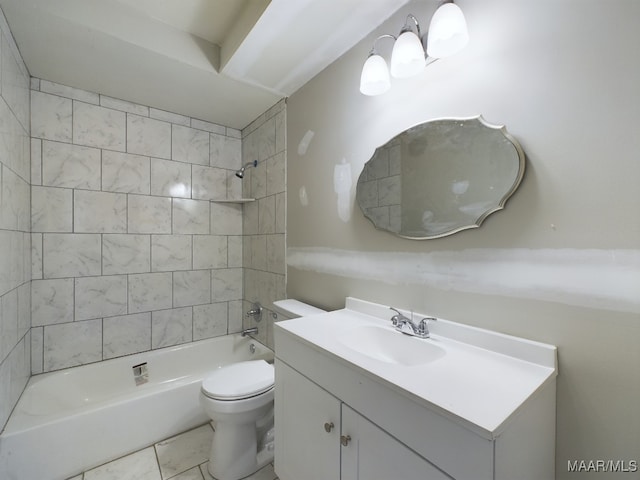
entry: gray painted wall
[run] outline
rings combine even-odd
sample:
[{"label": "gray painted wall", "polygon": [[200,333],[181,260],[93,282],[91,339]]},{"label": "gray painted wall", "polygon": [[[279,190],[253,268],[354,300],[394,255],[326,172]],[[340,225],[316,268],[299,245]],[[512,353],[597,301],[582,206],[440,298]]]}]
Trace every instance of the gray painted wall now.
[{"label": "gray painted wall", "polygon": [[[471,43],[460,55],[435,63],[414,79],[392,80],[392,90],[381,97],[369,98],[358,93],[359,72],[376,35],[398,32],[407,13],[415,13],[426,29],[437,2],[413,2],[288,99],[287,116],[287,263],[287,295],[327,308],[342,308],[345,296],[354,296],[557,345],[559,349],[557,444],[557,479],[579,476],[567,471],[568,460],[637,460],[640,441],[640,347],[640,241],[639,136],[635,127],[640,110],[640,61],[638,56],[640,3],[630,0],[598,1],[459,0],[468,21]],[[432,241],[408,241],[374,229],[353,202],[357,177],[374,149],[408,127],[430,119],[480,115],[493,124],[503,124],[519,140],[527,155],[527,173],[518,191],[503,210],[489,217],[481,228]],[[350,163],[353,183],[347,213],[340,213],[333,183],[334,164]],[[382,54],[388,57],[391,47],[381,43]]]}]

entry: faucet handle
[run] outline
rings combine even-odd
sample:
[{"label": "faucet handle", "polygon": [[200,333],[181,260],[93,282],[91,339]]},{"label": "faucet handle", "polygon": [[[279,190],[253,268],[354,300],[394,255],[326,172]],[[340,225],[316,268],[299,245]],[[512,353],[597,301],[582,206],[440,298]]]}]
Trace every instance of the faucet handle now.
[{"label": "faucet handle", "polygon": [[404,316],[401,312],[396,309],[392,307],[388,307],[392,310],[396,312],[396,315],[393,315],[390,320],[394,326],[397,326],[402,318],[404,318]]},{"label": "faucet handle", "polygon": [[428,327],[428,322],[431,321],[437,321],[437,318],[433,317],[424,317],[419,323],[418,329],[420,334],[427,335],[429,334]]}]

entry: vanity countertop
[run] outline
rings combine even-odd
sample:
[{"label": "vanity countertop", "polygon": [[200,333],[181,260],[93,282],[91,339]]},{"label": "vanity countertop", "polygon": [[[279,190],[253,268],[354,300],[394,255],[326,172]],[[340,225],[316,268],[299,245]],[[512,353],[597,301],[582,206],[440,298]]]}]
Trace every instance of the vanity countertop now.
[{"label": "vanity countertop", "polygon": [[[302,343],[332,358],[424,406],[464,424],[488,438],[495,438],[505,424],[527,400],[557,376],[557,360],[556,347],[440,319],[429,323],[432,338],[424,339],[408,336],[396,331],[389,320],[393,313],[388,307],[348,297],[345,309],[276,323],[277,334]],[[395,352],[405,356],[399,362],[387,360],[378,350],[384,351],[386,340],[406,348],[406,352]],[[426,350],[432,353],[424,362],[412,360],[414,350],[419,352],[424,344],[413,344],[409,342],[427,342]],[[374,343],[369,333],[379,331],[385,341]]]}]

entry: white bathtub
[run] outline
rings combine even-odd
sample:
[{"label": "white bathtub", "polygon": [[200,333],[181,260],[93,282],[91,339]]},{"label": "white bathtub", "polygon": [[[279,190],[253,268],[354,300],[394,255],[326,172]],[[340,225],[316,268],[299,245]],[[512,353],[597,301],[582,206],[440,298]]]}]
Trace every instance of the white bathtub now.
[{"label": "white bathtub", "polygon": [[[273,360],[273,352],[253,339],[236,334],[114,359],[32,377],[14,410],[0,438],[0,480],[61,480],[209,421],[199,406],[199,390],[202,379],[209,371],[229,363],[252,359]],[[132,367],[147,362],[148,382],[136,387]],[[250,344],[255,345],[255,354],[250,352]]]}]

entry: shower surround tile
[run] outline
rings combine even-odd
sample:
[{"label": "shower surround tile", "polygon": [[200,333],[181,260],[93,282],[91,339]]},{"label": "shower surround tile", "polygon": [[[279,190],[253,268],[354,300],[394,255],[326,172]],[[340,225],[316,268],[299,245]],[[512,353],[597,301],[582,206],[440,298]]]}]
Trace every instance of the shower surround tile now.
[{"label": "shower surround tile", "polygon": [[31,232],[72,232],[73,226],[73,212],[72,208],[73,202],[73,190],[60,188],[32,186],[31,191]]},{"label": "shower surround tile", "polygon": [[85,103],[73,101],[73,142],[77,144],[120,151],[125,151],[126,131],[126,114],[119,111]]},{"label": "shower surround tile", "polygon": [[128,301],[129,313],[134,313],[172,308],[172,273],[154,273],[131,275],[128,276]]},{"label": "shower surround tile", "polygon": [[93,190],[100,190],[101,184],[101,153],[99,149],[48,141],[44,141],[42,148],[42,175],[43,185],[57,187],[75,188]]},{"label": "shower surround tile", "polygon": [[122,153],[105,150],[102,153],[102,190],[106,191],[127,193],[150,194],[150,158],[145,156]]},{"label": "shower surround tile", "polygon": [[171,124],[166,122],[130,114],[127,114],[127,152],[132,153],[167,159],[171,159]]},{"label": "shower surround tile", "polygon": [[68,278],[66,279],[44,280],[36,280],[31,283],[32,295],[31,318],[31,323],[33,327],[61,323],[72,322],[74,319],[74,283],[73,279]]},{"label": "shower surround tile", "polygon": [[225,135],[226,131],[226,127],[216,124],[192,118],[191,121],[191,127],[194,128],[212,133],[220,134],[221,135]]},{"label": "shower surround tile", "polygon": [[124,275],[110,276],[79,278],[75,278],[75,321],[110,316],[121,315],[127,313],[127,277]]},{"label": "shower surround tile", "polygon": [[95,276],[101,274],[101,236],[97,234],[43,234],[43,272],[45,278],[79,277],[86,276]]},{"label": "shower surround tile", "polygon": [[243,287],[243,274],[242,269],[236,268],[232,268],[230,269],[224,269],[212,270],[212,280],[211,284],[212,288],[212,300],[216,302],[242,299]]},{"label": "shower surround tile", "polygon": [[205,269],[226,268],[228,264],[228,247],[227,236],[217,235],[197,235],[193,237],[193,269]]},{"label": "shower surround tile", "polygon": [[172,159],[177,161],[203,165],[209,165],[209,133],[207,132],[183,126],[172,125]]},{"label": "shower surround tile", "polygon": [[275,195],[275,219],[276,223],[275,228],[277,233],[286,233],[286,195],[284,192]]},{"label": "shower surround tile", "polygon": [[26,130],[14,116],[13,112],[5,102],[0,102],[0,129],[2,141],[0,143],[0,155],[2,159],[2,163],[8,168],[13,171],[24,180],[28,182],[30,169],[29,162],[29,153],[30,141],[27,128]]},{"label": "shower surround tile", "polygon": [[171,214],[172,202],[171,198],[156,197],[137,195],[129,195],[127,209],[128,229],[128,233],[137,234],[171,234]]},{"label": "shower surround tile", "polygon": [[44,326],[44,370],[48,371],[90,363],[102,360],[102,335],[101,320],[89,320],[85,321]]},{"label": "shower surround tile", "polygon": [[151,349],[151,312],[113,317],[103,319],[103,353],[104,359],[112,358],[147,351]]},{"label": "shower surround tile", "polygon": [[64,142],[72,142],[72,100],[54,95],[33,91],[31,93],[31,133],[33,137]]},{"label": "shower surround tile", "polygon": [[263,234],[275,233],[275,197],[272,195],[258,200],[258,233]]},{"label": "shower surround tile", "polygon": [[25,129],[29,128],[30,121],[29,116],[29,104],[30,96],[29,77],[27,72],[23,68],[22,60],[19,56],[19,52],[14,56],[11,46],[8,42],[2,41],[2,63],[1,68],[2,72],[1,79],[2,84],[1,86],[2,96],[8,105],[14,113],[15,117]]},{"label": "shower surround tile", "polygon": [[9,230],[29,231],[31,222],[29,210],[30,198],[30,185],[9,169],[3,167],[2,172],[0,210],[0,228],[5,228]]},{"label": "shower surround tile", "polygon": [[103,235],[102,258],[102,273],[106,275],[135,273],[146,273],[150,272],[151,247],[150,235],[120,234],[110,234],[108,235]]},{"label": "shower surround tile", "polygon": [[127,113],[131,113],[140,116],[149,116],[149,107],[133,103],[123,100],[103,95],[99,95],[100,99],[100,105],[104,107],[110,108],[121,111]]},{"label": "shower surround tile", "polygon": [[[16,118],[9,125],[16,133],[13,141],[0,146],[0,163],[0,184],[5,193],[1,205],[12,205],[13,198],[6,200],[8,191],[18,192],[20,205],[33,201],[32,213],[17,207],[0,212],[0,241],[9,246],[10,256],[0,257],[0,269],[8,273],[0,279],[0,297],[16,288],[18,319],[26,318],[23,311],[31,298],[34,324],[30,341],[34,374],[242,330],[245,255],[250,262],[252,254],[246,254],[243,227],[258,233],[259,204],[263,204],[263,231],[278,230],[278,198],[283,198],[284,155],[282,151],[259,153],[259,145],[278,145],[277,139],[258,139],[258,135],[277,134],[278,121],[258,129],[276,114],[284,114],[283,108],[272,109],[250,128],[255,141],[238,130],[37,79],[31,79],[34,135],[31,141]],[[243,145],[247,139],[255,146],[251,159],[264,157],[257,169],[250,168],[244,182],[233,175],[243,162]],[[260,178],[259,201],[247,205],[215,203],[210,200],[251,196],[251,176]],[[2,230],[5,223],[24,226],[24,232]],[[263,267],[272,266],[281,258],[274,254],[272,259],[258,261]],[[260,286],[260,292],[284,292],[275,286]],[[261,255],[267,255],[265,235],[261,235]],[[91,346],[87,351],[74,346],[87,340]],[[25,331],[24,322],[15,321],[17,331]],[[35,187],[31,193],[27,187],[29,174]],[[11,114],[0,102],[0,115]],[[243,225],[243,210],[251,220]],[[268,282],[276,281],[270,276],[258,277]],[[276,191],[274,198],[263,199]]]},{"label": "shower surround tile", "polygon": [[153,272],[171,271],[180,270],[191,270],[192,266],[192,236],[188,235],[152,235],[151,240],[151,255],[152,259],[151,268]]},{"label": "shower surround tile", "polygon": [[190,118],[185,116],[167,111],[154,108],[149,108],[149,116],[155,119],[165,121],[174,124],[185,126],[190,126]]},{"label": "shower surround tile", "polygon": [[227,178],[231,176],[237,180],[236,176],[230,174],[228,170],[212,167],[203,167],[194,165],[192,168],[193,172],[193,198],[196,199],[206,200],[223,199],[227,197]]},{"label": "shower surround tile", "polygon": [[151,195],[172,197],[191,198],[191,165],[183,163],[159,159],[152,159],[151,164]]},{"label": "shower surround tile", "polygon": [[[250,170],[250,175],[243,183],[243,196],[255,198],[255,202],[245,204],[242,224],[243,232],[243,247],[236,255],[242,255],[244,294],[243,311],[249,308],[250,302],[258,301],[267,308],[273,301],[286,296],[286,163],[287,158],[286,145],[286,103],[282,100],[242,130],[242,155],[243,163],[258,159],[258,167]],[[273,318],[269,315],[265,315],[257,338],[273,348]],[[244,323],[244,328],[256,326],[255,322],[240,315],[237,320],[230,312],[230,329],[233,322]],[[230,252],[229,266],[233,265]],[[215,295],[215,281],[213,289]]]},{"label": "shower surround tile", "polygon": [[192,307],[179,308],[152,312],[152,348],[161,348],[191,342],[193,338],[192,331]]},{"label": "shower surround tile", "polygon": [[31,163],[31,185],[42,185],[42,140],[38,139],[32,138],[30,151],[31,157],[30,159]]},{"label": "shower surround tile", "polygon": [[39,82],[39,90],[43,92],[87,103],[96,105],[99,104],[99,95],[91,92],[72,87],[65,86],[42,79]]},{"label": "shower surround tile", "polygon": [[210,234],[210,204],[206,201],[182,199],[173,199],[173,231],[185,234]]},{"label": "shower surround tile", "polygon": [[31,327],[31,374],[35,375],[43,372],[43,354],[44,356],[43,347],[43,327]]},{"label": "shower surround tile", "polygon": [[242,142],[239,138],[235,138],[224,135],[219,135],[211,132],[210,137],[210,154],[209,165],[235,171],[241,167],[242,157]]},{"label": "shower surround tile", "polygon": [[42,279],[43,274],[42,269],[42,234],[37,233],[33,233],[31,243],[31,268],[32,272],[31,279]]},{"label": "shower surround tile", "polygon": [[210,206],[211,224],[211,234],[218,235],[242,235],[243,231],[243,208],[241,205],[212,202]]},{"label": "shower surround tile", "polygon": [[127,229],[127,197],[125,194],[76,190],[74,193],[74,232],[79,233],[126,233]]},{"label": "shower surround tile", "polygon": [[193,307],[193,337],[194,341],[223,335],[226,335],[228,331],[228,325],[225,319],[229,317],[229,302],[222,302],[204,305],[197,305]]},{"label": "shower surround tile", "polygon": [[280,152],[267,162],[266,168],[267,182],[267,194],[271,195],[276,193],[285,192],[286,175],[286,157],[284,152]]},{"label": "shower surround tile", "polygon": [[[31,248],[31,176],[36,184],[40,183],[38,138],[31,142],[30,99],[30,78],[4,16],[0,10],[0,218],[0,432],[29,379],[32,346],[30,297],[32,272]],[[45,114],[37,119],[35,126],[41,134],[65,134],[65,129],[56,120],[56,115],[49,116]],[[33,142],[36,167],[32,174],[30,150]],[[48,99],[35,99],[36,103],[48,104]]]},{"label": "shower surround tile", "polygon": [[18,306],[18,301],[17,288],[2,297],[0,301],[0,363],[6,358],[19,339],[17,328]]},{"label": "shower surround tile", "polygon": [[211,302],[211,275],[209,270],[200,270],[196,271],[178,271],[173,273],[173,302],[175,307],[179,307],[206,304]]},{"label": "shower surround tile", "polygon": [[225,266],[232,267],[243,267],[243,249],[244,241],[242,236],[228,236],[228,249],[227,254],[228,264]]}]

